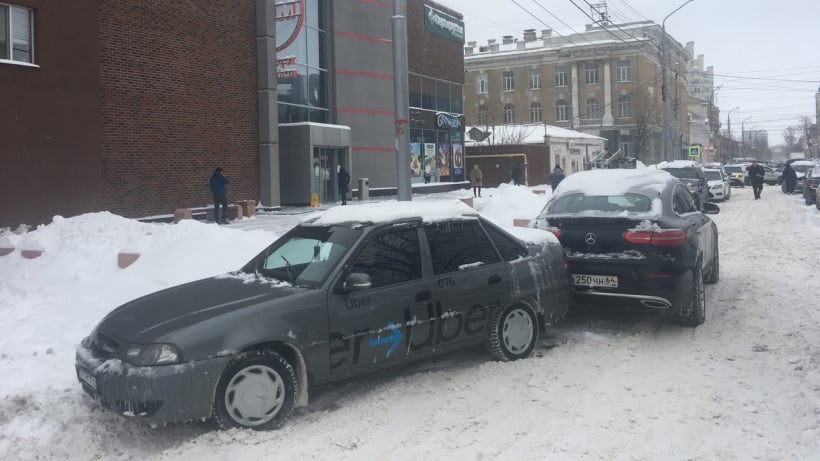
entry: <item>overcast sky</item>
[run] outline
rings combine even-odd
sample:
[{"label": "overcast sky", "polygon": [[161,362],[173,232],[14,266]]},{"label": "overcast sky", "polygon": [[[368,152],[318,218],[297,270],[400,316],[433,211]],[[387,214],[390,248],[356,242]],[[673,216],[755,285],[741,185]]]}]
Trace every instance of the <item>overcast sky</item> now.
[{"label": "overcast sky", "polygon": [[[666,20],[666,31],[684,46],[689,41],[695,41],[695,55],[704,54],[704,67],[714,66],[717,103],[721,110],[722,128],[726,128],[728,112],[739,105],[739,110],[731,112],[732,132],[738,140],[743,119],[746,129],[768,130],[770,145],[782,143],[782,130],[787,126],[799,124],[799,116],[806,115],[815,120],[815,94],[820,86],[820,0],[694,0]],[[598,0],[436,0],[464,14],[466,40],[486,44],[487,39],[510,35],[521,38],[524,29],[552,29],[559,32],[582,31],[585,25],[591,23],[589,4],[605,3]],[[682,4],[685,0],[611,0],[607,2],[610,18],[617,23],[641,20],[651,20],[660,24],[666,16]]]}]

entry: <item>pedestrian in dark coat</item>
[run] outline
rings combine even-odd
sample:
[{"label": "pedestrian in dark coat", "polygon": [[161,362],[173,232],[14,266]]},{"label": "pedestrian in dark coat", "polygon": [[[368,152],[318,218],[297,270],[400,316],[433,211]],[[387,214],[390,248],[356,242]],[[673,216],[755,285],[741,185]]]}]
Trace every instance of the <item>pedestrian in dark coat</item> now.
[{"label": "pedestrian in dark coat", "polygon": [[751,185],[752,185],[755,199],[756,200],[760,199],[763,187],[765,171],[755,160],[747,169]]},{"label": "pedestrian in dark coat", "polygon": [[341,197],[341,204],[346,206],[347,202],[346,200],[349,187],[350,175],[346,170],[344,166],[340,166],[339,170],[337,174],[337,180],[338,190]]},{"label": "pedestrian in dark coat", "polygon": [[512,178],[514,185],[518,186],[522,184],[523,170],[523,166],[520,162],[516,162],[512,170]]},{"label": "pedestrian in dark coat", "polygon": [[789,194],[793,194],[794,192],[797,179],[797,176],[795,171],[789,162],[785,167],[782,173],[783,179],[785,186],[785,192]]},{"label": "pedestrian in dark coat", "polygon": [[[226,190],[226,185],[230,182],[223,172],[223,168],[217,167],[211,176],[209,185],[213,195],[214,201],[214,219],[217,224],[228,224],[227,217],[227,210],[228,204]],[[222,210],[221,217],[219,210],[221,204]]]},{"label": "pedestrian in dark coat", "polygon": [[481,190],[483,183],[483,174],[481,169],[479,168],[478,164],[474,164],[472,171],[471,169],[470,178],[471,186],[473,187],[474,197],[481,197]]},{"label": "pedestrian in dark coat", "polygon": [[555,166],[554,170],[550,175],[550,183],[553,192],[557,188],[558,184],[565,178],[564,174],[562,170],[559,166]]}]

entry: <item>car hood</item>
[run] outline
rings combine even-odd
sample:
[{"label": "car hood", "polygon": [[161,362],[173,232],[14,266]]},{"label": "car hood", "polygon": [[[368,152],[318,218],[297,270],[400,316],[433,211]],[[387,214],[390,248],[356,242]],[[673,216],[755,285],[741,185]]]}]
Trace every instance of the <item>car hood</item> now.
[{"label": "car hood", "polygon": [[239,310],[275,300],[293,296],[311,290],[294,286],[270,279],[258,278],[245,274],[238,275],[234,274],[205,279],[169,288],[150,294],[129,302],[117,308],[106,316],[98,325],[97,330],[120,340],[140,344],[156,342],[170,334],[198,323]]},{"label": "car hood", "polygon": [[710,180],[712,181],[708,181],[708,186],[711,187],[717,186],[721,186],[725,183],[724,182],[723,180]]}]

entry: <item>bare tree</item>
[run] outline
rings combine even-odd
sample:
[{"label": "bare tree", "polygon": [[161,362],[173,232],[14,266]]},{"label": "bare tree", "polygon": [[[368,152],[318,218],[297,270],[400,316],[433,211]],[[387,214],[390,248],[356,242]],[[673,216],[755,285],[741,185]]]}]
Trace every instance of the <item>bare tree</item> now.
[{"label": "bare tree", "polygon": [[783,136],[784,144],[787,154],[793,152],[799,151],[799,146],[797,142],[797,137],[798,131],[797,127],[793,126],[789,126],[784,129],[782,134]]},{"label": "bare tree", "polygon": [[635,92],[635,102],[633,110],[633,117],[635,125],[630,131],[634,148],[634,157],[638,159],[647,159],[648,149],[648,141],[654,136],[660,132],[660,128],[662,124],[662,112],[657,99],[653,97],[652,92],[648,90]]}]

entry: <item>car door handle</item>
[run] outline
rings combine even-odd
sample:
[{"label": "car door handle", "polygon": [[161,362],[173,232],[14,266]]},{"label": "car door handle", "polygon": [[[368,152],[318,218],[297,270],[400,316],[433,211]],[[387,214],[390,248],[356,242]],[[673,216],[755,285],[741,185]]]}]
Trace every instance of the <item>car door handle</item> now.
[{"label": "car door handle", "polygon": [[418,292],[415,297],[415,300],[418,302],[425,301],[431,299],[432,295],[430,290],[425,290]]},{"label": "car door handle", "polygon": [[502,277],[498,274],[494,274],[488,278],[488,285],[500,283],[502,282]]}]

